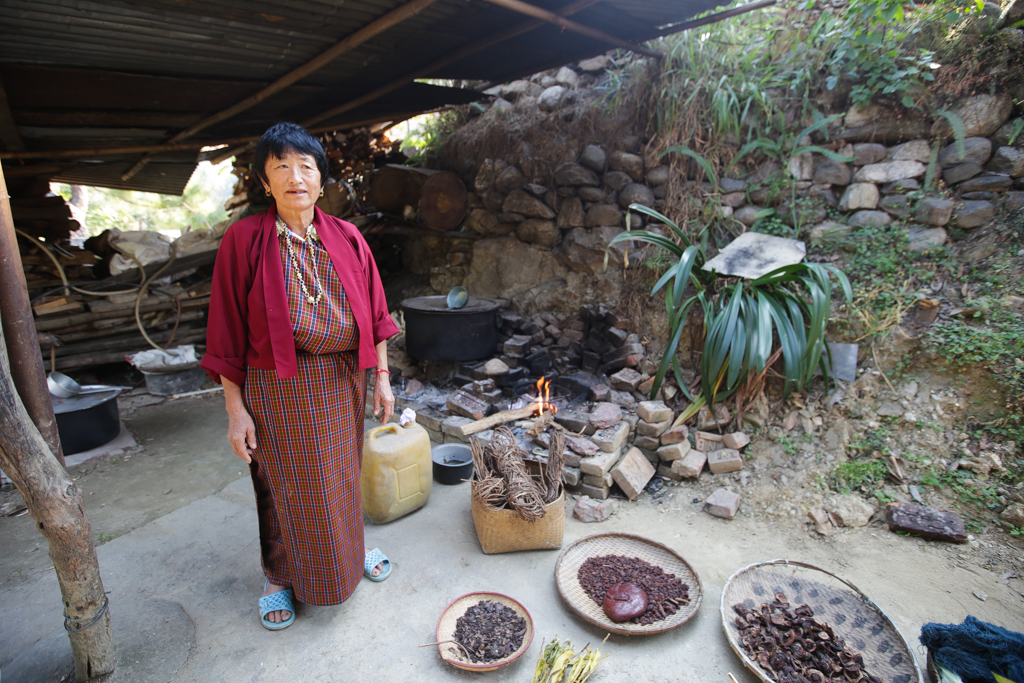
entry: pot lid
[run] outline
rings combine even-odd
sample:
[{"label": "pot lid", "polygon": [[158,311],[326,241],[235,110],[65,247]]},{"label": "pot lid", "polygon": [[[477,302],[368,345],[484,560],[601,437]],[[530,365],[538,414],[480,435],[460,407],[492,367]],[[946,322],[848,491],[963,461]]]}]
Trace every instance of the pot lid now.
[{"label": "pot lid", "polygon": [[499,309],[499,304],[496,300],[474,297],[470,296],[464,307],[457,309],[452,309],[448,307],[446,296],[438,295],[406,299],[401,302],[401,309],[427,313],[450,315],[467,315],[490,312]]},{"label": "pot lid", "polygon": [[[107,390],[99,391],[69,398],[62,398],[51,395],[54,415],[90,409],[112,399],[116,399],[123,390],[121,387],[111,387]],[[86,385],[81,388],[95,390],[101,389],[104,385]]]}]

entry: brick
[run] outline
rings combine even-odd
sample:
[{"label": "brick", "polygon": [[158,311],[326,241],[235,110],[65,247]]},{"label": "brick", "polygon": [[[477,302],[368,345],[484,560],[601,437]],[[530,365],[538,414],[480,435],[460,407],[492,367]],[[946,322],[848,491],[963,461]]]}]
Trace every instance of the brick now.
[{"label": "brick", "polygon": [[709,469],[714,474],[733,472],[741,470],[743,465],[742,457],[738,450],[724,448],[719,450],[711,452],[707,454]]},{"label": "brick", "polygon": [[446,405],[448,409],[457,414],[474,420],[478,420],[483,418],[491,407],[476,397],[471,395],[460,389],[449,395]]},{"label": "brick", "polygon": [[607,452],[617,452],[621,450],[628,438],[629,432],[629,423],[624,421],[614,426],[603,429],[592,435],[589,439],[602,451]]},{"label": "brick", "polygon": [[646,450],[657,451],[659,447],[660,441],[654,437],[638,436],[634,439],[633,446]]},{"label": "brick", "polygon": [[601,450],[593,441],[584,437],[566,434],[565,439],[568,449],[584,457],[590,457],[596,455]]},{"label": "brick", "polygon": [[708,453],[714,451],[724,448],[721,435],[700,431],[694,432],[694,447],[698,450]]},{"label": "brick", "polygon": [[609,378],[611,383],[612,388],[622,391],[630,392],[635,390],[642,380],[642,375],[638,372],[630,368],[626,368],[616,373]]},{"label": "brick", "polygon": [[598,523],[604,521],[615,512],[614,501],[606,500],[596,500],[588,496],[582,496],[576,503],[573,509],[573,515],[582,522],[587,523]]},{"label": "brick", "polygon": [[688,441],[689,429],[685,424],[667,431],[660,436],[661,444],[665,446],[680,443],[684,441]]},{"label": "brick", "polygon": [[615,482],[610,472],[601,477],[584,474],[582,476],[582,483],[589,486],[602,487],[611,487]]},{"label": "brick", "polygon": [[661,477],[664,479],[671,479],[674,481],[680,481],[681,477],[677,474],[674,473],[668,463],[663,463],[657,466],[657,476]]},{"label": "brick", "polygon": [[724,489],[718,489],[709,496],[705,501],[703,509],[711,515],[725,519],[733,519],[737,513],[740,501],[740,495]]},{"label": "brick", "polygon": [[573,329],[569,328],[562,331],[562,336],[576,342],[582,342],[585,336],[583,332],[578,330]]},{"label": "brick", "polygon": [[602,429],[610,427],[619,423],[622,419],[622,411],[621,407],[613,403],[603,402],[595,405],[590,415],[590,423],[598,429]]},{"label": "brick", "polygon": [[744,432],[736,432],[723,435],[722,442],[726,448],[738,450],[744,447],[750,443],[750,437]]},{"label": "brick", "polygon": [[584,412],[573,410],[561,410],[554,415],[554,420],[570,432],[577,434],[583,433],[591,436],[597,429],[589,423],[590,415]]},{"label": "brick", "polygon": [[643,401],[637,405],[637,414],[643,420],[650,423],[660,423],[673,418],[673,411],[660,401]]},{"label": "brick", "polygon": [[568,467],[578,468],[581,460],[581,456],[569,449],[565,449],[563,453],[563,463]]},{"label": "brick", "polygon": [[680,481],[681,477],[673,472],[671,467],[666,463],[661,463],[657,468],[657,474],[663,478],[667,479],[671,479],[676,481]]},{"label": "brick", "polygon": [[682,459],[692,450],[689,441],[683,441],[679,443],[661,447],[657,449],[658,457],[663,461],[669,462]]},{"label": "brick", "polygon": [[584,484],[582,484],[578,487],[581,493],[597,500],[605,500],[609,497],[610,491],[610,487],[595,487]]},{"label": "brick", "polygon": [[653,451],[644,449],[639,449],[652,465],[657,468],[661,463],[656,452],[657,451]]},{"label": "brick", "polygon": [[442,431],[425,428],[426,431],[432,442],[439,444],[444,443],[444,438],[445,436]]},{"label": "brick", "polygon": [[602,356],[602,361],[607,364],[620,360],[624,360],[631,356],[638,355],[642,356],[644,352],[643,344],[635,343],[623,345],[621,348],[616,348],[610,351],[604,352]]},{"label": "brick", "polygon": [[578,468],[579,467],[566,465],[563,469],[562,476],[563,482],[568,486],[576,486],[580,483],[582,474]]},{"label": "brick", "polygon": [[963,543],[968,540],[965,528],[961,519],[954,513],[909,503],[891,503],[886,508],[886,521],[891,531],[902,531],[929,539]]},{"label": "brick", "polygon": [[653,388],[655,378],[653,376],[639,384],[636,390],[638,392],[646,397],[649,397]]},{"label": "brick", "polygon": [[460,428],[465,425],[474,421],[471,419],[459,416],[452,416],[443,420],[441,424],[441,432],[447,436],[461,436]]},{"label": "brick", "polygon": [[660,437],[671,426],[672,420],[668,419],[662,422],[654,423],[641,420],[637,425],[637,434],[641,436]]},{"label": "brick", "polygon": [[610,387],[604,383],[591,386],[589,396],[591,400],[600,402],[603,401],[607,401],[610,393]]},{"label": "brick", "polygon": [[416,421],[427,429],[438,432],[442,432],[442,424],[446,417],[434,409],[428,407],[420,410],[416,410],[417,416]]},{"label": "brick", "polygon": [[602,453],[596,456],[581,459],[579,467],[583,474],[588,475],[602,477],[612,469],[622,456],[621,450],[609,453]]},{"label": "brick", "polygon": [[637,447],[628,451],[619,464],[612,469],[611,474],[614,480],[626,495],[629,500],[634,500],[643,492],[644,488],[656,472],[654,467]]},{"label": "brick", "polygon": [[680,478],[698,478],[702,472],[707,459],[707,455],[701,451],[691,450],[684,458],[671,462],[671,471]]},{"label": "brick", "polygon": [[626,410],[632,410],[635,406],[637,401],[631,393],[616,390],[612,389],[610,393],[609,401],[617,405]]}]

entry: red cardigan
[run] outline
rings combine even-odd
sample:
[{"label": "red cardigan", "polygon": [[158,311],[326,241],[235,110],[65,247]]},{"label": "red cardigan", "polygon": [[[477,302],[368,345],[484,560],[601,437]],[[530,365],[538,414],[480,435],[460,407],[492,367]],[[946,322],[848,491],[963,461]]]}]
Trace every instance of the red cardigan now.
[{"label": "red cardigan", "polygon": [[[276,204],[266,212],[246,218],[229,226],[220,245],[214,269],[207,336],[207,351],[200,364],[216,382],[223,377],[240,386],[244,384],[247,366],[277,371],[279,378],[290,378],[297,374],[296,352],[275,225]],[[346,292],[359,332],[359,368],[375,367],[377,361],[375,345],[399,332],[389,313],[384,291],[376,265],[367,243],[354,225],[331,216],[315,208],[314,225]]]}]

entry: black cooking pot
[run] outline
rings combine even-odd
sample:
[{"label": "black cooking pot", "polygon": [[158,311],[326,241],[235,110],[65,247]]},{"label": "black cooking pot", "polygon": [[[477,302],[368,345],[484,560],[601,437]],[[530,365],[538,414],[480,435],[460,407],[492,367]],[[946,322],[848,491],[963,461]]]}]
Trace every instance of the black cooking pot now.
[{"label": "black cooking pot", "polygon": [[495,323],[495,316],[499,306],[498,302],[488,299],[470,297],[464,307],[456,309],[448,308],[446,296],[429,296],[406,299],[401,304],[406,326],[406,353],[417,359],[450,362],[477,360],[493,356],[497,346],[497,327]]},{"label": "black cooking pot", "polygon": [[458,484],[471,478],[474,466],[472,452],[470,446],[463,444],[450,443],[436,446],[432,450],[433,472],[433,478],[437,483],[448,485]]},{"label": "black cooking pot", "polygon": [[[60,398],[51,394],[52,403],[63,453],[69,455],[87,451],[107,443],[117,437],[120,431],[120,424],[117,398],[122,391],[121,387],[113,387],[105,391],[98,391],[69,398]],[[96,390],[100,387],[87,386],[82,389]]]}]

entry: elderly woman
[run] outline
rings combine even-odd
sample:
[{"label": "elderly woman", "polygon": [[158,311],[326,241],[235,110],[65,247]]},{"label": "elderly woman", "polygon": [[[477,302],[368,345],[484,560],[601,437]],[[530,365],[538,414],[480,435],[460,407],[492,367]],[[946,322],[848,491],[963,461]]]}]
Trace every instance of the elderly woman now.
[{"label": "elderly woman", "polygon": [[329,172],[322,145],[302,127],[282,122],[265,132],[255,149],[254,172],[273,201],[268,211],[234,223],[225,234],[215,266],[204,369],[223,385],[229,421],[227,435],[234,453],[248,463],[256,495],[263,570],[267,580],[258,606],[263,626],[276,631],[294,622],[294,600],[311,605],[337,605],[349,597],[363,574],[378,582],[390,575],[391,564],[381,552],[364,547],[360,488],[364,399],[368,370],[374,368],[374,414],[387,423],[395,406],[387,367],[386,340],[399,331],[390,316],[377,268],[368,246],[356,228],[315,208]]}]

